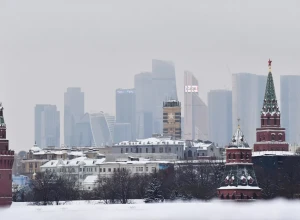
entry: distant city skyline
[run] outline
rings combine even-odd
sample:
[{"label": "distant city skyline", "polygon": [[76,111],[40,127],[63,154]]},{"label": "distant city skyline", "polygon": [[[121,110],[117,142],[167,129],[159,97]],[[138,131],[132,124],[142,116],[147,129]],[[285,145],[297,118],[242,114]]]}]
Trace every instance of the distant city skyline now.
[{"label": "distant city skyline", "polygon": [[[176,83],[179,101],[184,101],[182,73],[189,69],[199,81],[199,96],[207,104],[207,93],[214,89],[232,89],[232,73],[248,72],[267,76],[266,63],[270,57],[273,61],[273,74],[278,97],[280,93],[280,75],[299,75],[298,61],[300,57],[298,40],[299,36],[300,3],[296,1],[238,1],[195,1],[188,3],[176,0],[154,1],[141,2],[132,0],[124,1],[94,2],[90,4],[85,4],[54,0],[42,3],[37,1],[29,0],[28,1],[8,2],[0,6],[0,27],[2,31],[0,37],[0,69],[1,75],[0,98],[5,109],[6,121],[9,128],[7,134],[11,148],[16,150],[27,149],[34,144],[34,106],[39,103],[54,103],[61,112],[61,120],[64,107],[63,94],[68,87],[80,87],[85,94],[85,113],[93,110],[102,111],[115,116],[115,89],[120,88],[134,88],[133,76],[141,72],[152,71],[152,59],[171,60],[175,63]],[[61,128],[61,141],[64,141],[63,130]]]}]

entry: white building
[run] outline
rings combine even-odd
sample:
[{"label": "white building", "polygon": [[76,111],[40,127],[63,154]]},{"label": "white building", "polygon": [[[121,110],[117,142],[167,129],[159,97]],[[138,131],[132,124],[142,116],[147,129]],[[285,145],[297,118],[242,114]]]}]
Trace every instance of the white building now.
[{"label": "white building", "polygon": [[164,168],[171,163],[164,161],[151,161],[147,160],[131,161],[132,160],[113,162],[105,162],[105,158],[99,159],[90,159],[86,157],[81,157],[70,160],[52,160],[41,166],[41,172],[50,171],[55,172],[60,175],[71,175],[76,178],[81,189],[86,189],[90,190],[94,185],[96,180],[95,176],[104,177],[111,177],[114,172],[121,169],[125,169],[129,170],[133,174],[149,174]]},{"label": "white building", "polygon": [[225,148],[219,147],[216,146],[213,142],[207,141],[201,142],[203,141],[186,141],[185,146],[185,154],[184,152],[185,159],[192,160],[214,159],[214,160],[218,159],[219,160],[223,158],[224,156]]},{"label": "white building", "polygon": [[[143,139],[139,139],[136,141],[124,141],[119,143],[112,146],[112,153],[115,154],[139,154],[144,156],[145,157],[149,156],[150,157],[156,154],[161,154],[162,156],[166,156],[166,159],[172,157],[177,160],[177,159],[180,160],[184,158],[184,147],[185,141],[183,140],[171,140],[171,138],[157,138],[153,137],[151,138]],[[159,158],[163,159],[163,157]]]}]

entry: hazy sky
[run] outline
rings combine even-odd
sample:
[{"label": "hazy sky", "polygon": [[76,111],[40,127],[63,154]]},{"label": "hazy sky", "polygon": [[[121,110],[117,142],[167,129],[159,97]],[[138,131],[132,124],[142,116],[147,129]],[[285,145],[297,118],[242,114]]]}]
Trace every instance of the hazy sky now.
[{"label": "hazy sky", "polygon": [[[61,121],[63,121],[63,94],[67,87],[80,86],[85,93],[85,110],[103,111],[114,114],[115,110],[115,88],[133,88],[135,73],[151,70],[151,58],[171,60],[175,63],[179,99],[183,102],[183,70],[191,70],[200,82],[200,95],[206,102],[209,89],[231,89],[231,72],[247,72],[259,74],[268,74],[267,61],[269,57],[273,60],[273,72],[277,88],[277,94],[279,98],[279,76],[289,74],[299,74],[300,46],[300,2],[296,0],[292,1],[268,0],[193,0],[118,0],[50,0],[46,1],[36,0],[0,0],[0,99],[3,103],[11,148],[17,150],[30,148],[34,142],[34,104],[56,104],[61,112]],[[60,139],[63,141],[63,132]]]}]

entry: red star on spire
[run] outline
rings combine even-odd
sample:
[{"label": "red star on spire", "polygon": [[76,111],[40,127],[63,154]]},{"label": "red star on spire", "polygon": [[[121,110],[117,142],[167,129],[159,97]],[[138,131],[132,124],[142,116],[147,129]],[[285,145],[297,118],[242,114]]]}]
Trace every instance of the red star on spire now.
[{"label": "red star on spire", "polygon": [[268,66],[271,66],[272,61],[269,59],[268,64]]}]

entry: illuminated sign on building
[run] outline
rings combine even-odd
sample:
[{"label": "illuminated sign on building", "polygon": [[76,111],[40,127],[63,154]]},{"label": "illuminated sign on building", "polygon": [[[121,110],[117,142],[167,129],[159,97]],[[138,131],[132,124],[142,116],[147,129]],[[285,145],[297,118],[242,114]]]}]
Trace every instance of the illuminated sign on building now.
[{"label": "illuminated sign on building", "polygon": [[134,93],[134,90],[129,89],[127,90],[117,90],[116,92],[119,94],[130,93]]},{"label": "illuminated sign on building", "polygon": [[198,91],[198,86],[193,86],[195,85],[191,86],[185,86],[185,92],[188,93],[197,93]]}]

